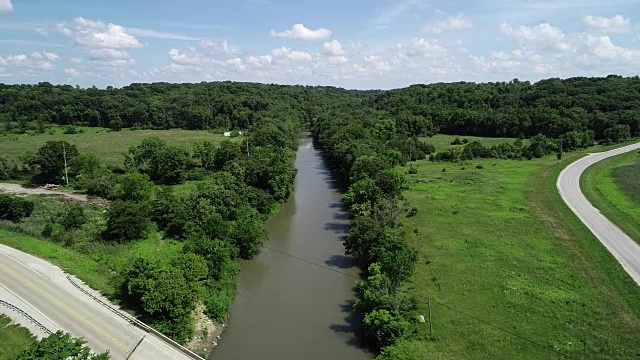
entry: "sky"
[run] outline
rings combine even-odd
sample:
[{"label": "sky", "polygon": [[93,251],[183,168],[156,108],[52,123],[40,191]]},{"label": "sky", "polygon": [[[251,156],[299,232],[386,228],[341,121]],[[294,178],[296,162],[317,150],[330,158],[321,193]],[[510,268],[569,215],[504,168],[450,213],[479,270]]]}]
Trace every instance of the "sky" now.
[{"label": "sky", "polygon": [[633,76],[640,74],[640,0],[280,0],[55,0],[0,0],[0,83],[37,83],[43,81],[85,87],[119,87],[134,83],[158,82],[245,81],[285,84],[326,85],[357,89],[385,89],[402,87],[417,83],[509,81],[515,78],[532,81],[553,77],[624,75]]}]

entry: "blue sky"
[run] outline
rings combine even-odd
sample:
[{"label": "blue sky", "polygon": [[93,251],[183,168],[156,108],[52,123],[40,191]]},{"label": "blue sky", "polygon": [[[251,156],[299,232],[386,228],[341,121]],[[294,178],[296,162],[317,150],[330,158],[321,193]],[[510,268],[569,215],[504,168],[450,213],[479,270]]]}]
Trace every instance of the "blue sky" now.
[{"label": "blue sky", "polygon": [[401,87],[416,83],[460,81],[506,81],[516,78],[533,81],[550,77],[625,75],[638,75],[640,70],[640,0],[448,0],[315,0],[247,0],[225,1],[187,0],[178,1],[158,0],[99,1],[63,0],[0,0],[0,83],[33,83],[44,81],[84,86],[122,86],[135,82],[191,82],[227,80],[314,85],[329,85],[360,89]]}]

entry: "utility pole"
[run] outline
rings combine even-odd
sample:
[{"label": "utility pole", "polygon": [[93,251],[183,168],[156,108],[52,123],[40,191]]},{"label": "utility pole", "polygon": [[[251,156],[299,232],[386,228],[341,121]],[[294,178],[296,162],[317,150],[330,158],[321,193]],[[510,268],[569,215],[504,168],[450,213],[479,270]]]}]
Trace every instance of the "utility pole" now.
[{"label": "utility pole", "polygon": [[249,140],[248,136],[244,135],[246,136],[246,144],[247,158],[251,157],[250,156],[249,149]]},{"label": "utility pole", "polygon": [[63,155],[64,159],[65,173],[65,179],[67,187],[69,185],[68,178],[67,162],[66,157],[66,147],[64,141],[63,144]]}]

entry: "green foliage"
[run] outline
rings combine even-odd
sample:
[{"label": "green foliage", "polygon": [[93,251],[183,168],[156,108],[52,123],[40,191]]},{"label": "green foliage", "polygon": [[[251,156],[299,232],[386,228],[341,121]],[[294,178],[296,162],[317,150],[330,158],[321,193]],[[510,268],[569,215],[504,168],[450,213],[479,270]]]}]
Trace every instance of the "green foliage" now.
[{"label": "green foliage", "polygon": [[440,358],[433,355],[430,350],[430,347],[427,342],[416,340],[401,340],[389,346],[382,350],[381,354],[375,360],[432,360]]},{"label": "green foliage", "polygon": [[125,201],[138,202],[145,202],[150,200],[154,190],[154,187],[149,178],[146,174],[134,173],[127,174],[122,177],[119,184],[114,190],[109,198]]},{"label": "green foliage", "polygon": [[130,148],[126,157],[125,164],[127,168],[136,170],[149,175],[152,180],[158,183],[168,185],[173,185],[181,183],[184,179],[185,173],[192,166],[190,154],[184,149],[174,146],[169,145],[164,141],[158,138],[150,138],[143,140],[141,144]]},{"label": "green foliage", "polygon": [[267,234],[263,228],[259,217],[255,214],[244,214],[234,223],[234,228],[230,236],[230,240],[234,246],[238,249],[240,257],[244,259],[250,259],[257,255],[263,243],[267,238]]},{"label": "green foliage", "polygon": [[[78,205],[71,205],[61,220],[61,224],[66,231],[74,230],[79,229],[87,222],[87,218],[85,214],[82,206]],[[44,230],[43,232],[43,236],[46,236]]]},{"label": "green foliage", "polygon": [[400,317],[392,315],[389,311],[383,309],[381,310],[375,310],[365,315],[362,325],[365,339],[371,343],[376,344],[381,348],[391,345],[404,334],[408,327],[408,323]]},{"label": "green foliage", "polygon": [[18,355],[16,360],[59,360],[63,359],[68,360],[106,360],[111,359],[108,352],[100,354],[93,354],[90,348],[85,346],[86,342],[85,340],[74,338],[69,334],[58,330],[57,332],[39,341],[34,343],[26,350]]},{"label": "green foliage", "polygon": [[129,202],[120,200],[115,200],[107,211],[107,227],[105,234],[108,238],[117,241],[129,241],[144,238],[150,225],[150,210],[148,205],[144,203]]},{"label": "green foliage", "polygon": [[14,222],[19,222],[23,219],[29,217],[33,213],[34,207],[33,202],[21,198],[16,196],[10,195],[0,194],[0,220],[8,220]]},{"label": "green foliage", "polygon": [[33,181],[36,183],[51,183],[58,184],[62,182],[65,175],[65,155],[67,164],[71,163],[75,157],[79,155],[77,147],[65,141],[49,141],[43,145],[29,161],[29,166],[34,167],[34,174]]}]

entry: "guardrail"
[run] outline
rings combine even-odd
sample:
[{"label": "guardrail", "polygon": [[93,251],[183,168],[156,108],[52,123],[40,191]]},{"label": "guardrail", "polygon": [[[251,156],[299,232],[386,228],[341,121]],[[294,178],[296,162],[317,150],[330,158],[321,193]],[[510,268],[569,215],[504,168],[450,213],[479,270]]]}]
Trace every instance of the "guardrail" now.
[{"label": "guardrail", "polygon": [[23,310],[12,304],[3,300],[0,300],[0,305],[2,305],[18,313],[22,316],[24,317],[48,335],[52,335],[53,333],[52,331],[47,328]]},{"label": "guardrail", "polygon": [[70,275],[67,275],[67,280],[75,287],[88,296],[127,321],[131,324],[138,327],[144,331],[152,334],[159,338],[185,355],[196,360],[204,360],[204,359],[163,334],[159,332],[150,326],[122,311],[115,308],[90,292],[72,279]]}]

